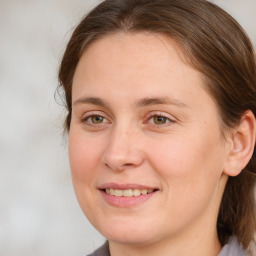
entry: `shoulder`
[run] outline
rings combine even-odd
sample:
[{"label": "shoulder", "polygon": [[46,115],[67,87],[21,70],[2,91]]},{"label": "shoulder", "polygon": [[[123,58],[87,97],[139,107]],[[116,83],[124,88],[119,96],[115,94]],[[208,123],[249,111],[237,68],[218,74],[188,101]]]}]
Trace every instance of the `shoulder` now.
[{"label": "shoulder", "polygon": [[254,252],[253,248],[247,249],[249,250],[244,250],[241,244],[240,245],[236,237],[231,237],[231,238],[227,244],[223,247],[219,255],[217,256],[256,256],[255,252]]},{"label": "shoulder", "polygon": [[108,242],[104,242],[106,243],[104,244],[92,253],[86,256],[110,256]]}]

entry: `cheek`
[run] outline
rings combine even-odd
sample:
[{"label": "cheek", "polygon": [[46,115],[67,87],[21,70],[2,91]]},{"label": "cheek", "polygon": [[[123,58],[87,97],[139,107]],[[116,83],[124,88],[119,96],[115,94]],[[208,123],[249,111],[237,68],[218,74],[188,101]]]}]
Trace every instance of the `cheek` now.
[{"label": "cheek", "polygon": [[95,191],[97,188],[96,183],[96,179],[99,175],[99,166],[101,155],[101,147],[102,143],[98,144],[99,141],[97,139],[86,136],[81,132],[77,132],[70,130],[69,137],[69,156],[70,166],[72,177],[73,185],[78,202],[85,215],[93,223],[95,223],[95,216],[93,209],[99,207],[98,202],[95,198]]},{"label": "cheek", "polygon": [[147,145],[148,150],[153,149],[150,153],[152,157],[152,164],[154,168],[163,179],[170,190],[175,188],[175,193],[180,194],[185,197],[186,191],[189,193],[193,190],[197,191],[214,189],[214,187],[218,182],[222,173],[223,157],[223,150],[221,141],[217,132],[215,137],[201,131],[200,136],[194,136],[195,133],[185,134],[182,136],[177,136],[173,135],[173,137],[165,140],[162,144],[156,143],[153,145]]},{"label": "cheek", "polygon": [[69,159],[72,176],[75,186],[77,182],[81,183],[86,182],[88,183],[92,181],[95,175],[97,168],[98,163],[100,162],[101,152],[102,151],[100,146],[95,139],[86,137],[82,134],[70,131],[69,138],[69,147],[68,145],[69,153]]},{"label": "cheek", "polygon": [[[182,140],[176,139],[165,143],[164,147],[158,147],[156,142],[154,146],[154,153],[152,152],[152,163],[160,178],[161,176],[163,187],[163,191],[166,191],[165,196],[165,205],[162,212],[168,212],[168,216],[170,217],[170,224],[180,229],[183,224],[186,226],[194,219],[206,211],[206,209],[213,209],[212,214],[215,212],[213,205],[217,205],[219,201],[219,184],[222,171],[221,163],[223,156],[221,156],[221,145],[206,137],[197,138],[190,140],[184,136],[182,136]],[[187,210],[184,209],[189,209],[189,216]],[[178,218],[180,221],[176,222]]]}]

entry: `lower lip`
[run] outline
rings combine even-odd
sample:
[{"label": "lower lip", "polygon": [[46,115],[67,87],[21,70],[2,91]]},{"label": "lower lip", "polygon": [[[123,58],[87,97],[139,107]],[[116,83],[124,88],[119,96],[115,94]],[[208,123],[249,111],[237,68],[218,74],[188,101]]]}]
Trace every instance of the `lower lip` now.
[{"label": "lower lip", "polygon": [[119,197],[107,194],[105,191],[101,190],[100,191],[101,193],[106,202],[113,206],[118,207],[123,207],[123,208],[127,207],[131,207],[139,205],[145,202],[151,198],[157,191],[145,195],[126,197]]}]

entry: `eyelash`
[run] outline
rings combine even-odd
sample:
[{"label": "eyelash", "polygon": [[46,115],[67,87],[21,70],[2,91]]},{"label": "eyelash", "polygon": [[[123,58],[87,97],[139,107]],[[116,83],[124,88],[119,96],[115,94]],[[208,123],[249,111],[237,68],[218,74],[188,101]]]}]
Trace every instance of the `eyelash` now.
[{"label": "eyelash", "polygon": [[[150,125],[155,127],[160,128],[175,123],[175,120],[162,114],[163,113],[151,113],[146,117],[146,121],[143,122],[143,124],[147,124],[147,122],[150,122]],[[89,126],[97,127],[101,128],[100,127],[105,124],[103,123],[110,122],[109,119],[100,114],[94,113],[87,115],[81,119],[81,122],[84,123]],[[155,118],[162,118],[166,121],[162,124],[156,124],[153,119]],[[97,117],[102,119],[103,121],[99,123],[93,123],[92,118],[95,118],[93,117]],[[149,121],[152,120],[151,122]]]}]

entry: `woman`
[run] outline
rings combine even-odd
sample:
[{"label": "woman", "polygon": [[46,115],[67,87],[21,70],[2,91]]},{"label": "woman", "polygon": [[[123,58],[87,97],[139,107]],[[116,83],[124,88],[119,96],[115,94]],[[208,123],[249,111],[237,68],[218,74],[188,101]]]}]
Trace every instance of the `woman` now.
[{"label": "woman", "polygon": [[92,255],[195,255],[200,256],[253,255],[254,233],[256,228],[254,191],[255,183],[255,155],[256,73],[255,55],[250,41],[236,21],[216,5],[204,0],[106,0],[89,13],[76,28],[67,46],[59,71],[59,81],[65,92],[68,114],[66,120],[66,128],[69,133],[69,156],[73,182],[77,198],[87,218],[107,239],[107,243]]}]

